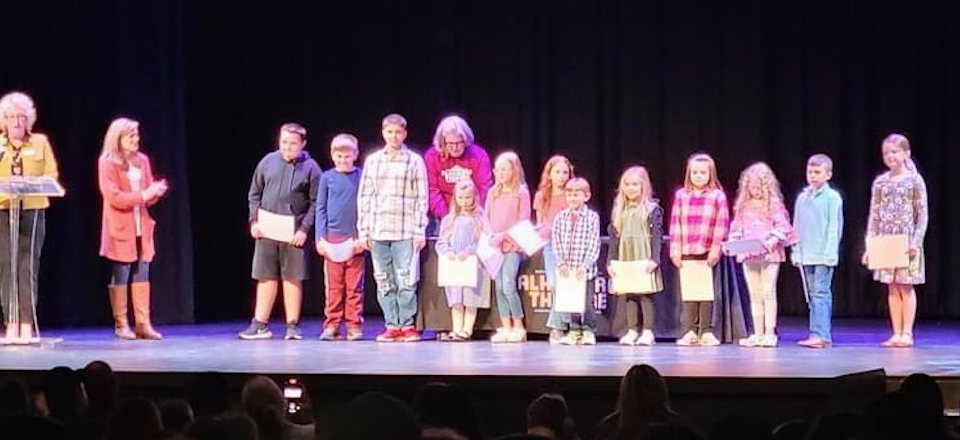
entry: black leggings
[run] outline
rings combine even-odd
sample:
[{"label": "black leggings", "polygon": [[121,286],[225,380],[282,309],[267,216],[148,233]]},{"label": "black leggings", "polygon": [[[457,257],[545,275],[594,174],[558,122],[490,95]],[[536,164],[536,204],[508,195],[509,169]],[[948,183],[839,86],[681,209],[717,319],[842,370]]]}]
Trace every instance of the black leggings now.
[{"label": "black leggings", "polygon": [[652,300],[650,294],[626,294],[627,329],[639,332],[641,329],[652,331],[654,327],[654,310]]}]

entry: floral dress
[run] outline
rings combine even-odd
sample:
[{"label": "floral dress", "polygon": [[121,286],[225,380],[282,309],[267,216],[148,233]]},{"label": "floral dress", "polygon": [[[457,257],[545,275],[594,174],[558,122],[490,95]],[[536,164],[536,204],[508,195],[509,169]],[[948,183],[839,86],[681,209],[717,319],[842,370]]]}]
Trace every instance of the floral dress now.
[{"label": "floral dress", "polygon": [[891,176],[888,172],[877,177],[872,186],[872,192],[867,230],[867,236],[906,234],[910,241],[910,245],[917,249],[917,254],[911,258],[908,267],[892,269],[880,269],[874,271],[874,279],[884,284],[923,284],[925,280],[925,269],[923,243],[928,224],[928,215],[927,192],[924,179],[917,172],[898,176]]}]

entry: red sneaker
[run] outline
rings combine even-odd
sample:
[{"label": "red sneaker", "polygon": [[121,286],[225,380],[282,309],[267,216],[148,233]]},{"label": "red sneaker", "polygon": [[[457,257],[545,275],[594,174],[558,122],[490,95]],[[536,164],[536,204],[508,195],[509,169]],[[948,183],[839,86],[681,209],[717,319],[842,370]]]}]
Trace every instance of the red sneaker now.
[{"label": "red sneaker", "polygon": [[400,341],[403,334],[401,330],[394,328],[388,328],[376,337],[376,342],[393,342]]},{"label": "red sneaker", "polygon": [[400,331],[400,335],[396,340],[403,342],[416,342],[421,340],[421,335],[415,328],[411,326],[412,327],[405,327]]}]

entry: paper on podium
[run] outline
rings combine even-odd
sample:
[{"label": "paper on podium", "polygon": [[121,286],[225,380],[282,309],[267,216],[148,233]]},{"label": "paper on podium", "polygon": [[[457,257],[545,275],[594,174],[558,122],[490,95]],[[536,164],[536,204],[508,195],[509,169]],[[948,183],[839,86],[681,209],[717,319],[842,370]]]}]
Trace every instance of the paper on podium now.
[{"label": "paper on podium", "polygon": [[262,235],[266,238],[279,242],[288,243],[292,241],[295,231],[295,218],[291,215],[285,215],[273,213],[260,208],[258,210],[257,225]]},{"label": "paper on podium", "polygon": [[461,261],[454,257],[442,256],[439,258],[437,278],[439,287],[463,287],[476,288],[478,283],[478,258],[472,255]]},{"label": "paper on podium", "polygon": [[680,277],[681,297],[682,301],[714,301],[713,268],[709,266],[705,260],[683,260],[679,269]]},{"label": "paper on podium", "polygon": [[743,240],[732,240],[722,243],[722,248],[728,255],[740,255],[759,254],[767,252],[762,240],[758,239],[747,239]]},{"label": "paper on podium", "polygon": [[339,243],[331,243],[325,240],[322,241],[322,245],[326,253],[326,259],[330,261],[340,263],[345,262],[353,256],[356,243],[354,239],[351,238]]},{"label": "paper on podium", "polygon": [[568,271],[568,276],[563,277],[558,269],[556,272],[556,279],[555,294],[553,299],[554,303],[554,310],[563,313],[584,313],[585,309],[586,293],[586,278],[581,279],[577,279],[575,270]]},{"label": "paper on podium", "polygon": [[654,293],[658,291],[654,273],[647,272],[647,268],[651,260],[625,261],[612,260],[609,265],[615,274],[612,278],[611,292],[615,294],[648,293]]},{"label": "paper on podium", "polygon": [[507,233],[528,256],[534,254],[542,248],[545,244],[544,240],[536,230],[533,225],[529,220],[523,220],[509,229]]},{"label": "paper on podium", "polygon": [[868,237],[866,242],[868,265],[869,270],[905,268],[909,266],[909,257],[908,253],[909,245],[909,237],[904,234],[899,234],[895,235],[881,235]]},{"label": "paper on podium", "polygon": [[502,265],[504,258],[503,254],[499,248],[490,245],[490,234],[486,233],[482,233],[478,240],[476,251],[477,256],[488,274],[492,277],[496,277]]}]

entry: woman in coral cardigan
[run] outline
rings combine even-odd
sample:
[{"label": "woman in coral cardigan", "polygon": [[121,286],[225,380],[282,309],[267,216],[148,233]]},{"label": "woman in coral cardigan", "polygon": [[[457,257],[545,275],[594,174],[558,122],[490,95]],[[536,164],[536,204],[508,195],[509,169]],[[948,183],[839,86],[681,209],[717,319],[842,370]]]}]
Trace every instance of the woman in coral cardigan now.
[{"label": "woman in coral cardigan", "polygon": [[[98,163],[99,186],[103,199],[103,212],[100,254],[112,261],[112,276],[108,288],[117,339],[162,339],[161,335],[151,326],[149,266],[155,254],[154,241],[154,230],[155,222],[148,212],[148,207],[156,203],[166,192],[168,186],[164,180],[154,180],[148,157],[139,151],[140,139],[138,122],[127,118],[118,118],[111,123],[104,138],[103,150]],[[131,331],[128,321],[128,291],[132,299],[135,322],[135,331]]]}]

